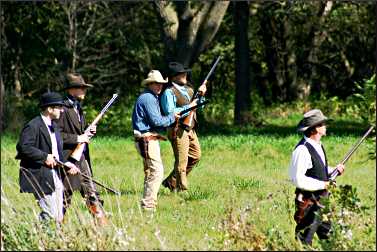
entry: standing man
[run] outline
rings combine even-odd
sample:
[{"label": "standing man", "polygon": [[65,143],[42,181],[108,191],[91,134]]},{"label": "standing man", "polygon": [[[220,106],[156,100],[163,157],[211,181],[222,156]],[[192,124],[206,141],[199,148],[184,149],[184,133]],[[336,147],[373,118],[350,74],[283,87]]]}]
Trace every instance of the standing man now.
[{"label": "standing man", "polygon": [[166,138],[158,134],[168,126],[173,124],[179,117],[177,113],[169,113],[166,117],[161,114],[159,103],[159,93],[160,95],[164,83],[167,83],[158,70],[151,70],[148,75],[147,79],[142,81],[142,85],[146,87],[144,91],[138,98],[135,104],[132,117],[132,122],[134,131],[135,143],[136,149],[143,158],[145,178],[144,179],[144,190],[143,197],[141,201],[141,207],[145,210],[150,210],[154,211],[157,205],[157,194],[162,181],[164,172],[160,152],[159,140],[166,140]]},{"label": "standing man", "polygon": [[[62,168],[58,167],[56,160],[62,161],[64,160],[62,152],[63,143],[58,129],[56,128],[54,120],[59,119],[60,115],[63,110],[63,99],[61,95],[54,92],[42,94],[40,102],[41,114],[33,119],[25,125],[21,132],[19,141],[16,146],[17,152],[16,159],[21,159],[19,176],[20,190],[22,192],[33,193],[41,209],[40,218],[42,220],[54,219],[57,223],[61,223],[63,219],[63,195]],[[80,170],[72,163],[66,161],[65,165],[70,168],[67,174],[75,174]]]},{"label": "standing man", "polygon": [[[189,113],[184,114],[179,122],[178,127],[172,126],[168,128],[168,137],[171,143],[174,152],[175,160],[174,169],[167,178],[163,181],[163,185],[173,191],[182,191],[187,190],[188,186],[187,177],[195,165],[199,162],[201,155],[201,150],[198,138],[195,130],[196,118],[196,113],[194,116],[193,124],[188,127],[182,124],[182,121]],[[177,62],[171,62],[169,65],[169,78],[171,82],[168,87],[163,93],[161,99],[161,105],[162,109],[165,114],[174,113],[178,113],[199,102],[197,98],[193,101],[194,90],[187,80],[187,73],[192,71]],[[206,85],[201,85],[198,90],[198,93],[204,98],[206,91]]]},{"label": "standing man", "polygon": [[[77,164],[82,174],[87,175],[87,178],[80,175],[68,175],[64,182],[65,187],[64,196],[64,214],[71,203],[73,191],[79,189],[81,194],[86,200],[86,204],[90,212],[98,221],[100,225],[106,224],[107,221],[103,207],[95,186],[91,178],[92,176],[92,171],[89,152],[89,146],[90,138],[96,133],[96,129],[94,126],[89,132],[85,132],[87,125],[81,106],[81,102],[85,99],[87,89],[94,86],[86,83],[80,74],[72,73],[67,73],[64,85],[64,89],[67,94],[66,98],[64,101],[65,107],[61,117],[58,122],[58,124],[61,129],[64,145],[63,149],[64,155],[68,160]],[[75,160],[70,156],[71,154],[79,143],[85,143],[86,145],[80,160]]]},{"label": "standing man", "polygon": [[[319,239],[328,239],[329,234],[331,227],[331,222],[321,221],[320,210],[323,206],[319,204],[320,197],[329,197],[327,189],[330,183],[329,178],[329,174],[335,169],[328,166],[326,155],[325,151],[321,143],[321,137],[326,135],[326,121],[328,120],[319,109],[313,109],[304,114],[304,118],[298,123],[298,131],[305,135],[296,146],[293,152],[289,172],[290,178],[296,187],[296,199],[295,197],[296,211],[294,217],[297,224],[295,230],[296,234],[296,238],[305,244],[311,245],[314,234],[317,233]],[[338,164],[335,168],[342,174],[344,170],[344,164]]]}]

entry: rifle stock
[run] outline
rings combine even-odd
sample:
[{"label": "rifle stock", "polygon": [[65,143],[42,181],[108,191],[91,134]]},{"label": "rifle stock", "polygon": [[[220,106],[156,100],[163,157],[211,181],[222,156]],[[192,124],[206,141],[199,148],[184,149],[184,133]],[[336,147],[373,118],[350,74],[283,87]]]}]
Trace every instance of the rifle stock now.
[{"label": "rifle stock", "polygon": [[[118,94],[113,94],[113,96],[101,111],[96,117],[90,125],[86,128],[85,133],[89,133],[91,128],[94,126],[96,126],[100,120],[110,107],[118,96]],[[76,147],[71,154],[70,157],[77,161],[79,161],[85,148],[85,144],[87,143],[78,143]]]}]

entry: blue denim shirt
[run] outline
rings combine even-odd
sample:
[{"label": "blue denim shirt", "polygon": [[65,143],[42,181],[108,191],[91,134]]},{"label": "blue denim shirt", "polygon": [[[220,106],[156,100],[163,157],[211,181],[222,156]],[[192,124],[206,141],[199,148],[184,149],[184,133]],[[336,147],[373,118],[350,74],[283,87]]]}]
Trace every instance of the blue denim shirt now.
[{"label": "blue denim shirt", "polygon": [[132,116],[132,121],[133,129],[139,131],[143,134],[144,133],[153,131],[154,132],[160,132],[164,130],[164,128],[172,124],[175,120],[174,113],[170,113],[166,116],[163,116],[161,113],[158,96],[154,94],[150,89],[146,89],[138,98],[135,104]]},{"label": "blue denim shirt", "polygon": [[[174,112],[174,113],[178,113],[190,107],[189,104],[185,105],[181,107],[177,107],[176,102],[177,100],[175,95],[173,91],[169,88],[163,92],[163,93],[161,97],[161,104],[162,110],[164,114],[168,114]],[[173,84],[178,90],[181,94],[189,99],[189,95],[185,87],[173,83]],[[198,102],[202,102],[206,99],[204,97],[200,97]],[[181,116],[181,118],[182,118],[188,115],[190,113],[188,112]]]}]

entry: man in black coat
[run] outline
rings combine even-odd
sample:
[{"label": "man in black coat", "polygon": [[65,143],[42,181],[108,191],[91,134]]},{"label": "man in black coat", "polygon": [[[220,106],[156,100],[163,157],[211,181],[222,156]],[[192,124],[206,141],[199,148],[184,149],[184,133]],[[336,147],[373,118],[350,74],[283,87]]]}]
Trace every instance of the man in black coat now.
[{"label": "man in black coat", "polygon": [[[37,116],[25,125],[20,135],[20,139],[16,146],[17,152],[16,159],[21,159],[20,166],[19,183],[21,192],[33,193],[41,208],[40,219],[45,220],[52,218],[59,224],[63,218],[63,197],[62,170],[57,165],[56,159],[63,162],[62,148],[63,144],[59,132],[55,126],[54,120],[59,119],[62,109],[63,103],[63,99],[61,95],[54,92],[43,94],[40,101],[41,115]],[[67,170],[69,174],[75,174],[79,171],[77,167],[69,161],[64,164],[71,169]]]},{"label": "man in black coat", "polygon": [[[74,190],[80,190],[82,196],[85,197],[87,206],[92,215],[96,217],[100,225],[106,224],[107,220],[102,206],[103,202],[99,198],[96,187],[92,180],[92,170],[90,161],[89,148],[88,143],[90,142],[90,138],[96,133],[96,127],[91,128],[90,132],[85,132],[87,125],[81,106],[81,102],[85,99],[87,89],[94,86],[86,83],[80,74],[68,73],[64,83],[64,89],[67,93],[64,103],[65,107],[61,117],[58,121],[58,125],[61,130],[62,137],[64,142],[63,149],[64,156],[70,161],[78,165],[82,174],[88,175],[85,177],[78,175],[74,176],[68,175],[64,181],[65,190],[64,193],[64,213],[71,203],[72,196]],[[70,156],[80,142],[85,144],[85,148],[81,156],[76,159]]]}]

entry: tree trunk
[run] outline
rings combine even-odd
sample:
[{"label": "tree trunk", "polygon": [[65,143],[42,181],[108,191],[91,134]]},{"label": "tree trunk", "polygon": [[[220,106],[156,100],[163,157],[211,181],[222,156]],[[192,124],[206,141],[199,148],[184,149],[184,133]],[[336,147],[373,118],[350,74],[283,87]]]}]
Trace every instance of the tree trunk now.
[{"label": "tree trunk", "polygon": [[229,4],[229,1],[211,1],[195,2],[195,5],[188,1],[179,1],[175,2],[163,1],[155,1],[156,10],[160,19],[162,39],[165,46],[165,63],[172,61],[178,61],[187,66],[191,66],[198,58],[201,53],[206,50],[209,45],[212,41],[220,25]]},{"label": "tree trunk", "polygon": [[77,17],[76,19],[77,13],[77,2],[73,1],[72,2],[68,2],[63,4],[63,7],[66,13],[68,21],[69,26],[68,35],[68,41],[67,47],[69,50],[71,54],[70,56],[71,60],[71,64],[72,65],[68,66],[68,71],[70,71],[75,72],[77,63],[78,56],[77,53]]},{"label": "tree trunk", "polygon": [[235,98],[234,121],[234,125],[241,125],[250,122],[250,110],[251,106],[250,91],[250,75],[249,44],[248,32],[249,10],[249,6],[248,2],[243,2],[234,2],[234,16],[235,42],[235,65],[236,89]]}]

